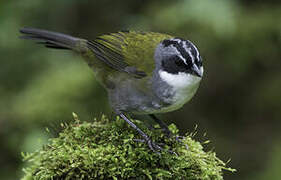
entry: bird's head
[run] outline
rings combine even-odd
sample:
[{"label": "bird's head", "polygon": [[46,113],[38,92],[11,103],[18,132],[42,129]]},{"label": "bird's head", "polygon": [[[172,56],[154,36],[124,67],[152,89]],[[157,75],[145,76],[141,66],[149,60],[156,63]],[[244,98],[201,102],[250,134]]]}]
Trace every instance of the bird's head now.
[{"label": "bird's head", "polygon": [[156,62],[162,71],[166,71],[167,73],[174,74],[184,73],[199,77],[201,78],[203,75],[203,70],[202,59],[196,46],[188,40],[184,40],[180,38],[175,38],[171,39],[163,40],[158,46],[155,52],[155,56]]},{"label": "bird's head", "polygon": [[167,39],[162,41],[157,47],[155,51],[155,58],[156,68],[162,80],[171,86],[176,88],[180,88],[193,87],[191,86],[199,83],[203,75],[203,70],[202,59],[200,55],[198,50],[194,44],[187,40],[184,40],[180,38],[173,38],[171,39]]}]

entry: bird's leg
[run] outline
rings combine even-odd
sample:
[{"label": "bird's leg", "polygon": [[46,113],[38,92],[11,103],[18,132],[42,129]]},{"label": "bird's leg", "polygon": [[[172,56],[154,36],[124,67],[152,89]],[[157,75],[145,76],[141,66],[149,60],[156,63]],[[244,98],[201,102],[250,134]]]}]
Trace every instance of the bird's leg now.
[{"label": "bird's leg", "polygon": [[155,122],[159,124],[161,129],[163,130],[167,137],[171,137],[172,136],[172,132],[171,132],[166,124],[166,123],[159,119],[153,114],[149,114],[149,115]]},{"label": "bird's leg", "polygon": [[160,150],[160,151],[164,149],[152,141],[150,137],[146,134],[131,121],[122,113],[118,113],[119,116],[123,119],[133,128],[143,137],[144,141],[146,141],[146,142],[151,150],[159,154],[158,150]]},{"label": "bird's leg", "polygon": [[[174,137],[173,133],[171,132],[165,122],[164,122],[158,118],[153,114],[149,114],[149,115],[153,120],[159,124],[162,130],[163,130],[167,137],[171,138]],[[184,137],[180,136],[175,136],[176,141],[177,141],[181,143],[183,143],[181,139]],[[188,147],[185,143],[185,145],[188,150]]]},{"label": "bird's leg", "polygon": [[172,137],[173,135],[173,134],[169,129],[166,123],[161,120],[158,118],[153,114],[149,114],[149,115],[155,122],[159,124],[161,129],[163,130],[167,137]]}]

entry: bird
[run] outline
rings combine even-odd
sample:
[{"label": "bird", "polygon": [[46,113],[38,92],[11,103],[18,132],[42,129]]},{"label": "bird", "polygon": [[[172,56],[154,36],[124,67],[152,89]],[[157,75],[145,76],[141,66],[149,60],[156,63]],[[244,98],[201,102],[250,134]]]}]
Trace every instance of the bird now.
[{"label": "bird", "polygon": [[142,141],[146,143],[152,151],[159,153],[163,148],[150,137],[129,118],[128,114],[147,115],[157,122],[166,134],[170,137],[171,133],[167,126],[164,122],[157,118],[155,114],[171,112],[180,108],[189,101],[195,94],[200,84],[203,74],[203,69],[202,58],[197,47],[189,40],[162,33],[153,32],[131,31],[121,31],[113,33],[109,33],[98,36],[93,40],[89,40],[68,35],[61,33],[35,28],[24,27],[19,30],[22,35],[20,38],[34,40],[39,44],[43,44],[47,48],[71,50],[81,55],[90,68],[93,70],[95,77],[105,89],[108,94],[109,103],[115,113],[126,122],[141,135]]}]

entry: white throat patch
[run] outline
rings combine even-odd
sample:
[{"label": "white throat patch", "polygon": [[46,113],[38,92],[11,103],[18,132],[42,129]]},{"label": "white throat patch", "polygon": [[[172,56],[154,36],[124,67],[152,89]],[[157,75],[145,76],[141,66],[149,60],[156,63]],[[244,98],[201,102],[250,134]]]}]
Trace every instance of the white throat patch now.
[{"label": "white throat patch", "polygon": [[172,74],[162,70],[158,71],[160,78],[170,86],[172,87],[173,98],[172,96],[171,99],[166,99],[172,103],[170,106],[161,109],[159,112],[169,112],[180,108],[193,97],[197,90],[199,86],[201,78],[193,75],[182,72],[180,72],[177,74]]},{"label": "white throat patch", "polygon": [[177,74],[172,74],[162,70],[160,70],[159,73],[161,79],[176,90],[179,89],[184,89],[196,85],[194,84],[198,84],[200,82],[201,78],[193,75],[182,72],[180,72]]}]

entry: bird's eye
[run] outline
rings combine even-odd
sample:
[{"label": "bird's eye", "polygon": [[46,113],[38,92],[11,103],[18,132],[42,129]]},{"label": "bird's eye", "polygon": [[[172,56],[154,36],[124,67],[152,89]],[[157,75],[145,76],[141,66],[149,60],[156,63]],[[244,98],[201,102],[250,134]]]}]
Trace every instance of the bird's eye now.
[{"label": "bird's eye", "polygon": [[183,60],[178,57],[175,59],[175,64],[180,67],[186,67],[186,65]]},{"label": "bird's eye", "polygon": [[187,72],[188,69],[190,69],[188,65],[186,65],[184,61],[178,56],[173,56],[167,59],[163,60],[161,66],[162,64],[163,69],[169,73],[176,74],[180,72]]}]

